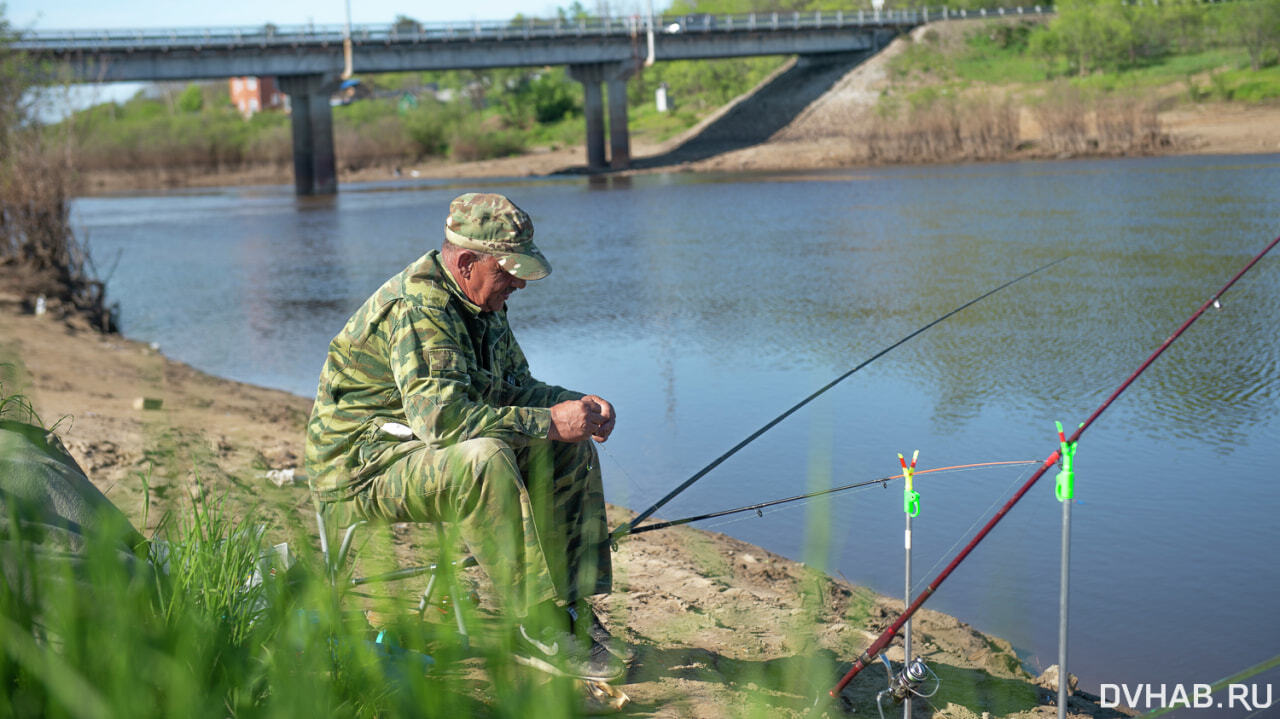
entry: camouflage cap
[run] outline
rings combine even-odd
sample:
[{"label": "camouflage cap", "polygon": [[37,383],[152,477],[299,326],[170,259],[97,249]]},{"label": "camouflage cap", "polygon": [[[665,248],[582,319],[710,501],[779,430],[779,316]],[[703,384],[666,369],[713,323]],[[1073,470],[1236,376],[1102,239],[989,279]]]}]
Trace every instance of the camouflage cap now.
[{"label": "camouflage cap", "polygon": [[501,194],[468,193],[453,199],[445,227],[445,235],[449,242],[463,248],[495,256],[503,270],[522,280],[536,280],[547,276],[552,271],[548,262],[533,242],[533,225],[529,215]]}]

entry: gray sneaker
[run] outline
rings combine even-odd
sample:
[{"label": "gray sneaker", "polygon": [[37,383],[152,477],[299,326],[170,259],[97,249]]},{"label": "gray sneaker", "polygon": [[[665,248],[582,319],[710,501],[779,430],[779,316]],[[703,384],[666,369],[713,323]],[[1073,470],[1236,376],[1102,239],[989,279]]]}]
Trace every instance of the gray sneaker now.
[{"label": "gray sneaker", "polygon": [[624,664],[604,647],[594,642],[584,642],[570,633],[552,630],[532,631],[520,624],[516,629],[516,647],[515,658],[517,662],[551,674],[584,680],[606,682],[619,678],[625,670]]}]

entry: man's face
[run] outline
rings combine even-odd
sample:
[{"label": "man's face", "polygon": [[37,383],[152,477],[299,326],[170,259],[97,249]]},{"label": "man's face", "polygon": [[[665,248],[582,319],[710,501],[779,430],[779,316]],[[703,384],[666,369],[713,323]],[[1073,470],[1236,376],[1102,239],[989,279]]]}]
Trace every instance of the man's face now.
[{"label": "man's face", "polygon": [[501,310],[509,297],[513,292],[526,286],[526,281],[515,277],[503,270],[494,256],[486,254],[478,254],[471,266],[471,277],[467,283],[466,292],[469,299],[486,311],[496,312]]}]

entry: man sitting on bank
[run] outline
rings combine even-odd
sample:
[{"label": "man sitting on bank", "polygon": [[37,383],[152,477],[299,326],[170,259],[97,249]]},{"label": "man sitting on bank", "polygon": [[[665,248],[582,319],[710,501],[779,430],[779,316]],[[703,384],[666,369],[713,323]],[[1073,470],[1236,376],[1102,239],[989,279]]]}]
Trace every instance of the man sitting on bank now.
[{"label": "man sitting on bank", "polygon": [[513,624],[517,659],[543,670],[601,682],[619,677],[631,650],[610,636],[584,599],[611,590],[611,562],[599,462],[592,440],[603,443],[615,428],[615,411],[608,401],[535,380],[506,320],[506,301],[512,293],[549,274],[550,266],[533,242],[533,223],[524,211],[502,195],[469,193],[451,202],[442,249],[428,252],[381,286],[356,312],[330,344],[307,433],[305,459],[310,485],[320,500],[368,519],[395,522],[446,522],[457,531],[492,582]]}]

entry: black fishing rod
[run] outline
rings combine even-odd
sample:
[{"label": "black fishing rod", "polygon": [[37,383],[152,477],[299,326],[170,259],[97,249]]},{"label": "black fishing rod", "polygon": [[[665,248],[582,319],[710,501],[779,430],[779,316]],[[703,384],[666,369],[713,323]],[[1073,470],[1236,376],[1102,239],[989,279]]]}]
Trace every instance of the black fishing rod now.
[{"label": "black fishing rod", "polygon": [[[713,518],[751,511],[755,511],[759,514],[761,510],[769,507],[835,493],[878,484],[887,487],[887,482],[902,478],[903,473],[876,479],[853,483],[786,498],[678,519],[654,523],[638,527],[631,531],[633,535]],[[938,472],[996,466],[1036,464],[1036,460],[1021,460],[978,463],[935,468],[915,471],[915,476]]]},{"label": "black fishing rod", "polygon": [[1002,284],[950,311],[888,346],[819,389],[769,422],[694,474],[662,498],[627,523],[616,528],[610,535],[610,541],[616,543],[619,539],[635,532],[637,525],[720,464],[786,418],[854,373],[906,342],[972,305],[1022,280],[1064,261],[1063,257],[1036,268]]},{"label": "black fishing rod", "polygon": [[[1060,457],[1060,449],[1051,453],[1039,468],[996,513],[975,536],[889,627],[857,658],[852,667],[829,693],[832,698],[836,697],[861,670],[872,663],[875,657],[881,653],[901,628],[996,525]],[[1089,426],[1177,339],[1211,306],[1219,306],[1219,299],[1247,272],[1280,242],[1279,236],[1255,256],[1219,290],[1207,300],[1134,371],[1077,429],[1063,444],[1074,445]]]}]

